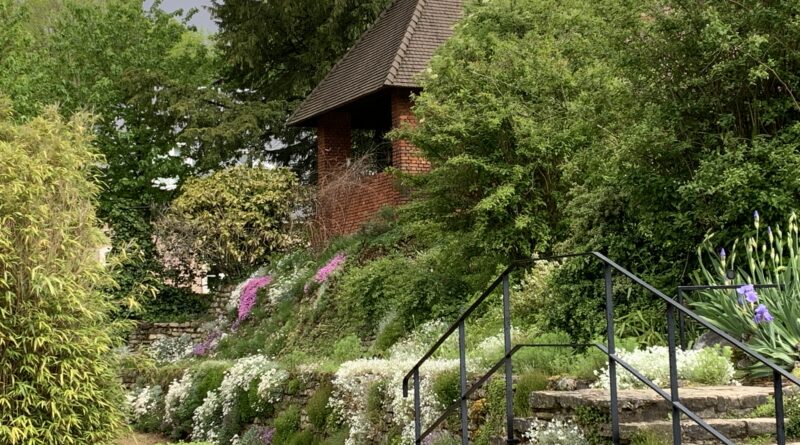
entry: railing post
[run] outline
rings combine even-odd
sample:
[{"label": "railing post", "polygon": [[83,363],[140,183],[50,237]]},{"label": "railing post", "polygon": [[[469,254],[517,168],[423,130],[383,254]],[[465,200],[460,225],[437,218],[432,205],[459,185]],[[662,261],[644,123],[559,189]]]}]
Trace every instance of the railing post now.
[{"label": "railing post", "polygon": [[462,445],[468,445],[469,441],[468,410],[466,394],[467,390],[466,346],[466,341],[465,322],[462,320],[459,324],[459,338],[460,372],[460,411],[461,433],[461,441]]},{"label": "railing post", "polygon": [[669,365],[670,375],[670,384],[672,409],[673,445],[681,445],[682,441],[681,420],[681,412],[675,404],[680,401],[679,397],[678,378],[676,351],[675,324],[674,315],[675,308],[669,303],[667,303],[666,318],[667,316],[668,342]]},{"label": "railing post", "polygon": [[514,445],[520,442],[515,439],[514,428],[513,395],[513,378],[512,359],[510,354],[512,338],[511,339],[510,290],[510,285],[509,272],[503,276],[503,307],[504,329],[505,363],[505,390],[506,404],[507,436],[506,445]]},{"label": "railing post", "polygon": [[785,435],[784,418],[784,407],[783,398],[782,379],[781,375],[777,370],[773,370],[773,379],[774,393],[775,407],[777,445],[785,445],[786,441]]},{"label": "railing post", "polygon": [[421,411],[420,378],[420,371],[418,367],[414,371],[414,417],[415,439],[415,445],[421,445]]},{"label": "railing post", "polygon": [[[678,311],[679,332],[680,338],[680,346],[682,351],[686,351],[688,345],[687,345],[685,321],[685,317],[682,311]],[[678,303],[682,306],[684,306],[684,291],[679,288],[678,290],[677,297]]]},{"label": "railing post", "polygon": [[609,375],[610,401],[610,407],[612,442],[613,445],[620,445],[620,435],[618,403],[616,367],[616,361],[610,356],[616,354],[615,350],[614,331],[614,311],[612,277],[612,267],[606,263],[604,267],[605,283],[606,310],[607,328],[607,339],[609,355]]}]

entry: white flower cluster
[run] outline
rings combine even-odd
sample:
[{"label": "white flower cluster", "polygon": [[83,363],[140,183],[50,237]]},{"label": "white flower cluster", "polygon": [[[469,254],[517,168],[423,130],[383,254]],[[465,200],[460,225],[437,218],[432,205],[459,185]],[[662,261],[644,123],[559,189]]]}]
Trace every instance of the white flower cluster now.
[{"label": "white flower cluster", "polygon": [[[413,381],[409,383],[410,389],[408,399],[402,396],[402,379],[406,372],[415,364],[414,360],[404,359],[361,359],[342,363],[333,380],[334,390],[329,403],[339,420],[347,425],[350,433],[346,445],[359,445],[373,442],[378,432],[371,423],[367,410],[368,387],[380,381],[387,382],[392,391],[387,394],[386,406],[392,409],[394,422],[403,429],[403,443],[413,443]],[[424,422],[431,423],[443,410],[432,394],[432,377],[442,372],[458,368],[458,360],[432,360],[423,366],[420,373],[421,377],[420,385],[422,405],[421,416]]]},{"label": "white flower cluster", "polygon": [[269,372],[274,371],[277,366],[270,358],[262,355],[254,355],[237,360],[234,364],[225,374],[222,382],[218,390],[222,401],[223,415],[227,415],[233,407],[239,390],[247,390],[249,386],[263,375],[273,376]]},{"label": "white flower cluster", "polygon": [[[433,320],[422,325],[408,336],[397,342],[389,349],[390,359],[397,360],[418,358],[426,353],[432,344],[436,342],[449,326],[444,322],[440,320]],[[437,352],[438,356],[457,356],[458,346],[458,339],[456,334],[452,335],[442,344]]]},{"label": "white flower cluster", "polygon": [[580,429],[575,424],[568,420],[563,420],[555,419],[549,422],[533,421],[528,431],[522,435],[532,444],[537,445],[588,445],[588,441]]},{"label": "white flower cluster", "polygon": [[[734,368],[732,364],[722,353],[719,349],[709,348],[701,350],[676,351],[678,374],[679,379],[708,384],[736,384],[734,377]],[[619,357],[657,385],[663,387],[669,384],[669,361],[668,348],[663,346],[655,346],[645,349],[630,351],[616,351]],[[645,386],[637,378],[627,371],[618,366],[617,378],[618,388],[623,389],[636,388]],[[593,387],[608,389],[609,385],[608,367],[600,371],[594,371],[598,378]],[[703,375],[714,375],[714,382],[705,381],[697,382],[696,376]],[[717,355],[716,360],[706,360],[713,355]]]},{"label": "white flower cluster", "polygon": [[281,369],[275,368],[271,368],[262,375],[258,387],[258,395],[264,400],[272,404],[278,403],[281,399],[282,395],[282,390],[281,386],[288,378],[288,373]]},{"label": "white flower cluster", "polygon": [[[270,303],[274,305],[290,294],[294,287],[298,282],[309,274],[309,271],[307,267],[296,267],[289,273],[279,275],[268,289],[267,292]],[[275,268],[281,268],[280,264]]]},{"label": "white flower cluster", "polygon": [[193,427],[191,436],[193,441],[200,442],[208,442],[213,444],[217,444],[221,422],[220,409],[222,401],[218,390],[212,390],[207,393],[201,405],[194,411],[192,419],[193,421]]},{"label": "white flower cluster", "polygon": [[130,409],[131,417],[132,415],[131,421],[135,423],[145,416],[155,411],[162,396],[163,395],[161,387],[156,385],[157,386],[147,386],[138,390],[135,390],[127,394],[127,399]]},{"label": "white flower cluster", "polygon": [[154,340],[147,350],[148,355],[156,361],[160,365],[172,363],[181,360],[190,356],[194,345],[192,338],[188,334],[184,334],[178,337],[173,337],[161,336]]},{"label": "white flower cluster", "polygon": [[165,397],[165,420],[167,424],[172,424],[174,420],[174,416],[181,405],[185,402],[193,383],[193,378],[190,371],[186,371],[179,381],[178,378],[172,382],[169,387]]}]

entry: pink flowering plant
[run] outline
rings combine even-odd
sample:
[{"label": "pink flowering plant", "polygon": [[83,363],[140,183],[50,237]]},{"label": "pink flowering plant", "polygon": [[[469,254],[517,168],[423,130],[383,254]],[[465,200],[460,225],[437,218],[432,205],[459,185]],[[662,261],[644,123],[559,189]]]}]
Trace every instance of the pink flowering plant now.
[{"label": "pink flowering plant", "polygon": [[256,305],[258,298],[258,291],[262,288],[269,286],[273,279],[268,274],[267,276],[255,277],[248,280],[242,289],[237,310],[237,317],[232,326],[232,330],[236,330],[241,323],[246,320]]},{"label": "pink flowering plant", "polygon": [[344,252],[339,252],[315,273],[310,282],[305,285],[304,290],[306,294],[327,282],[343,265],[346,262],[347,256]]},{"label": "pink flowering plant", "polygon": [[[738,240],[729,252],[724,249],[714,250],[710,236],[698,251],[701,267],[695,278],[696,283],[716,285],[741,285],[732,291],[728,290],[703,291],[692,296],[692,309],[732,336],[746,342],[749,346],[788,370],[792,370],[800,360],[800,303],[800,247],[797,218],[795,214],[790,215],[785,233],[779,226],[762,228],[759,213],[754,211],[755,234],[744,241],[744,257],[738,261],[737,254],[740,244]],[[751,376],[757,377],[769,375],[772,371],[759,363],[747,369]],[[728,279],[728,271],[734,271],[734,279]],[[776,285],[772,287],[758,287],[764,285]]]}]

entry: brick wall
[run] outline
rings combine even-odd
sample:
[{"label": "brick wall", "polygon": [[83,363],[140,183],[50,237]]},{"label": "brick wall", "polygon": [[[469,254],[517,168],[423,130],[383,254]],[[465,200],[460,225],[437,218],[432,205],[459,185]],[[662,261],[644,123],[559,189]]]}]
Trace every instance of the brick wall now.
[{"label": "brick wall", "polygon": [[342,197],[335,205],[330,205],[317,210],[323,213],[316,216],[325,222],[325,230],[329,231],[328,235],[335,235],[351,233],[359,229],[361,225],[375,216],[382,207],[400,205],[404,200],[404,196],[396,185],[393,177],[386,173],[379,173],[374,175],[363,178],[356,186],[352,187],[346,197]]},{"label": "brick wall", "polygon": [[[352,141],[351,118],[349,113],[340,111],[326,113],[320,118],[317,132],[318,142],[317,168],[320,188],[325,188],[327,183],[330,191],[337,187],[340,191],[326,197],[327,203],[318,207],[317,214],[319,232],[315,237],[319,242],[323,242],[332,236],[354,232],[363,224],[375,216],[382,207],[399,205],[406,201],[407,197],[396,185],[392,177],[384,173],[363,178],[357,185],[333,185],[337,177],[348,164],[348,159],[351,155]],[[411,173],[421,173],[430,171],[430,163],[421,156],[418,148],[406,140],[392,141],[392,165],[402,172]],[[417,122],[412,110],[411,89],[394,89],[391,93],[391,111],[392,127],[397,128],[408,125],[415,126]]]},{"label": "brick wall", "polygon": [[[430,171],[431,167],[429,162],[421,156],[419,149],[409,142],[405,140],[397,140],[392,143],[393,147],[392,154],[392,164],[401,171],[411,173],[422,173]],[[413,127],[417,125],[417,120],[413,113],[411,108],[413,104],[410,97],[411,91],[407,89],[397,89],[392,91],[391,102],[392,124],[393,128],[401,128],[405,126],[409,126]]]},{"label": "brick wall", "polygon": [[351,119],[348,112],[329,112],[320,118],[319,126],[317,132],[317,142],[318,146],[317,155],[317,169],[320,186],[323,186],[325,181],[339,169],[346,164],[351,154],[352,144]]}]

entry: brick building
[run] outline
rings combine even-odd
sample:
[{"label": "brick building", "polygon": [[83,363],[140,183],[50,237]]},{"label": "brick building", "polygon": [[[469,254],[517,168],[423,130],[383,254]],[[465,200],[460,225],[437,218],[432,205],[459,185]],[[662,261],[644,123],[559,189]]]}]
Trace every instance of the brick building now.
[{"label": "brick building", "polygon": [[[463,0],[394,0],[372,26],[334,67],[298,108],[288,121],[289,125],[316,128],[318,141],[317,159],[318,185],[322,196],[327,189],[333,188],[339,175],[343,175],[355,154],[353,150],[354,132],[370,131],[376,141],[393,128],[417,124],[412,111],[412,94],[419,91],[418,76],[427,66],[434,52],[452,33],[453,27],[462,14]],[[430,165],[409,142],[400,140],[378,147],[376,157],[383,161],[368,175],[359,177],[357,187],[351,187],[335,196],[336,204],[326,209],[324,217],[327,227],[336,234],[351,233],[383,207],[400,204],[407,198],[383,169],[389,165],[407,174],[429,171]]]}]

